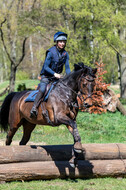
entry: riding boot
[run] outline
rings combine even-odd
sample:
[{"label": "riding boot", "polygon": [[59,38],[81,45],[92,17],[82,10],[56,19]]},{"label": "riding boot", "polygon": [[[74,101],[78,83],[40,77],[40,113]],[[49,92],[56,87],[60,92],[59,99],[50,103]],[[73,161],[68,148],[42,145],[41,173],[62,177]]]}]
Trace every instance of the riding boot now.
[{"label": "riding boot", "polygon": [[38,91],[38,92],[35,99],[33,106],[30,112],[31,116],[30,114],[30,117],[37,117],[38,113],[38,109],[37,109],[40,103],[41,98],[42,100],[43,94],[41,91]]}]

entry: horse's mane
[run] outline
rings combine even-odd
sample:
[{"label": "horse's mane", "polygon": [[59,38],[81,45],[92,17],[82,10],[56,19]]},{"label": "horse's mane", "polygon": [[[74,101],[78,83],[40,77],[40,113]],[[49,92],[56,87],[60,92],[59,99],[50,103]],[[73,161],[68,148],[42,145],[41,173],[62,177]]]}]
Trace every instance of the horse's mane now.
[{"label": "horse's mane", "polygon": [[[56,84],[54,88],[54,91],[51,92],[57,95],[56,96],[60,95],[59,96],[62,101],[67,103],[68,97],[70,98],[70,101],[74,101],[74,99],[77,93],[78,87],[78,81],[79,77],[78,79],[79,76],[80,78],[83,73],[86,78],[86,75],[91,76],[94,78],[95,77],[95,73],[94,73],[92,68],[87,66],[82,63],[77,63],[79,64],[74,64],[74,70],[70,73],[66,75],[65,76],[64,78],[60,79],[59,80]],[[73,92],[74,90],[74,94]]]},{"label": "horse's mane", "polygon": [[[65,81],[71,77],[75,74],[76,74],[76,72],[83,69],[82,65],[81,67],[79,62],[78,64],[74,64],[74,70],[68,74],[64,76],[62,80]],[[83,65],[84,67],[84,64]]]},{"label": "horse's mane", "polygon": [[74,70],[70,73],[64,76],[64,79],[63,77],[62,81],[66,81],[67,80],[71,77],[72,79],[72,76],[78,72],[78,71],[87,69],[87,75],[89,75],[93,77],[94,79],[95,77],[95,73],[94,73],[92,68],[86,65],[85,66],[83,62],[79,62],[78,64],[74,64]]}]

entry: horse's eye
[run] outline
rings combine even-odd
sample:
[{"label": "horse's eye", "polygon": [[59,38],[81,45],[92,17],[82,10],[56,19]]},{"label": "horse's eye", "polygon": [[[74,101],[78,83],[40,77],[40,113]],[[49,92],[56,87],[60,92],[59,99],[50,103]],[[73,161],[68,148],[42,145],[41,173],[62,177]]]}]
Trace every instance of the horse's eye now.
[{"label": "horse's eye", "polygon": [[85,84],[83,84],[83,89],[85,86]]}]

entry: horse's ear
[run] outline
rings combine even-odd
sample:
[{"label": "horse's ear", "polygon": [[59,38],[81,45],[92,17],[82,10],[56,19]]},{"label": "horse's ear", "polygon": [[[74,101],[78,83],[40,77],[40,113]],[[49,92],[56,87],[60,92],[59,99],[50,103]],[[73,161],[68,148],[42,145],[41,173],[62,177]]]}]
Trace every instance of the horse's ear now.
[{"label": "horse's ear", "polygon": [[81,69],[81,68],[78,64],[74,64],[74,70],[77,71]]},{"label": "horse's ear", "polygon": [[84,68],[84,63],[83,62],[79,62],[78,65],[82,68]]},{"label": "horse's ear", "polygon": [[97,68],[93,68],[95,69],[92,69],[92,73],[95,75],[97,71]]},{"label": "horse's ear", "polygon": [[79,64],[74,64],[74,67],[75,71],[82,69],[86,68],[85,67],[84,63],[82,62],[77,63]]}]

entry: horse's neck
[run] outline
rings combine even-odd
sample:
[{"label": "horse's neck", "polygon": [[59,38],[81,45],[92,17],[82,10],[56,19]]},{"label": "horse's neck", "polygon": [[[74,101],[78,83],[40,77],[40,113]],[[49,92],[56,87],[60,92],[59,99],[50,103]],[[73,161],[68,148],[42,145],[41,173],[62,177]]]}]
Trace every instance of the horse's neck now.
[{"label": "horse's neck", "polygon": [[73,72],[61,81],[60,82],[59,88],[63,90],[60,90],[58,91],[60,96],[64,96],[65,99],[65,96],[72,101],[75,101],[77,96],[78,90],[78,81],[79,77],[81,74],[81,72],[79,71],[74,72],[76,71]]},{"label": "horse's neck", "polygon": [[63,81],[66,85],[67,86],[72,90],[78,92],[78,80],[82,72],[80,69],[79,71],[75,71],[77,72],[74,71],[73,73],[70,73],[72,74],[68,77],[69,78]]}]

